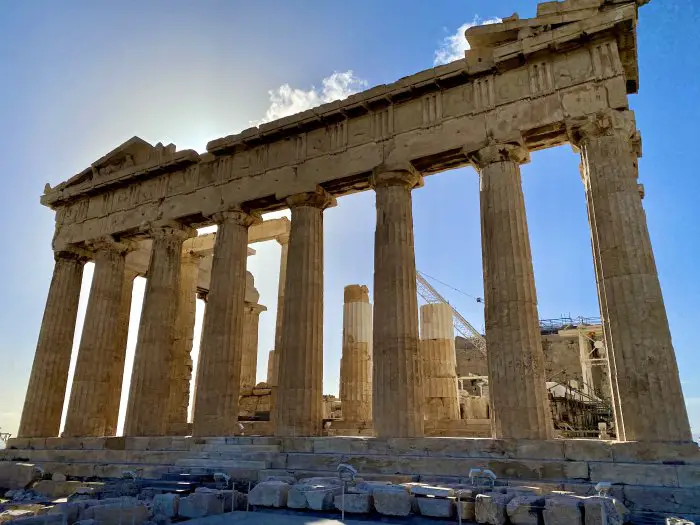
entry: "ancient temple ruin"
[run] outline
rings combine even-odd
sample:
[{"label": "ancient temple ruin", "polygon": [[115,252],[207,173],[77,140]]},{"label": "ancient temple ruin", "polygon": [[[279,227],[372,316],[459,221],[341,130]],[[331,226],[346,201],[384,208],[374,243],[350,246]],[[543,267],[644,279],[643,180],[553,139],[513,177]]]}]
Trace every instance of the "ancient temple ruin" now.
[{"label": "ancient temple ruin", "polygon": [[[125,464],[140,463],[152,477],[174,466],[211,468],[254,477],[273,471],[321,473],[334,470],[341,458],[366,474],[464,478],[471,467],[487,467],[500,477],[589,487],[605,479],[619,486],[632,510],[696,509],[693,491],[700,478],[700,454],[693,444],[643,206],[637,160],[642,154],[641,139],[628,98],[639,90],[636,27],[640,0],[569,0],[540,4],[535,19],[506,18],[502,23],[468,29],[469,50],[463,58],[316,108],[210,141],[204,154],[132,138],[57,187],[46,187],[40,203],[56,211],[55,265],[19,431],[11,445],[29,460],[57,466],[74,476],[119,474]],[[567,143],[580,153],[605,348],[616,440],[554,439],[520,166],[530,160],[530,152]],[[426,304],[419,318],[411,196],[429,176],[470,164],[479,175],[490,423],[489,438],[429,438],[438,420],[459,419],[454,332],[449,308]],[[361,285],[346,288],[341,391],[345,420],[371,430],[371,437],[324,437],[323,375],[323,210],[342,204],[343,195],[373,190],[377,209],[373,297]],[[269,438],[238,438],[241,401],[255,392],[256,318],[264,307],[246,293],[247,243],[275,239],[283,245],[275,343],[268,371]],[[114,437],[124,359],[129,299],[135,274],[147,279],[123,437]],[[95,268],[63,438],[59,433],[84,262],[93,260]],[[256,462],[210,465],[197,456],[198,447],[232,444],[276,446],[276,456]],[[192,424],[186,418],[195,295],[207,296]],[[291,209],[291,221],[260,221],[264,212]],[[196,228],[218,225],[216,234],[197,237]],[[142,450],[161,450],[159,459],[151,461]],[[70,456],[74,448],[90,454]]]}]

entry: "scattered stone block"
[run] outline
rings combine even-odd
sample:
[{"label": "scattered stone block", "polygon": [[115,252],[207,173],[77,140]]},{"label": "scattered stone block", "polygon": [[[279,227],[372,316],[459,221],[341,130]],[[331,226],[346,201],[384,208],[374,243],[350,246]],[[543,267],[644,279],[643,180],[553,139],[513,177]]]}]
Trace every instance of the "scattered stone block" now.
[{"label": "scattered stone block", "polygon": [[372,493],[375,508],[380,514],[392,516],[408,516],[411,511],[411,497],[408,491],[399,486],[389,485],[383,486],[376,486]]},{"label": "scattered stone block", "polygon": [[178,515],[180,496],[176,494],[166,493],[168,494],[159,494],[154,496],[152,506],[153,514],[157,516],[166,516],[164,517],[172,518]]},{"label": "scattered stone block", "polygon": [[584,525],[623,525],[627,518],[629,512],[622,502],[613,498],[601,496],[592,496],[583,499],[584,512]]},{"label": "scattered stone block", "polygon": [[421,515],[424,516],[442,518],[450,518],[454,515],[455,507],[454,500],[450,498],[438,497],[417,497],[415,499]]},{"label": "scattered stone block", "polygon": [[668,517],[665,521],[665,525],[695,525],[694,523],[690,521],[683,518],[672,517]]},{"label": "scattered stone block", "polygon": [[290,485],[282,481],[267,481],[259,483],[249,492],[248,497],[249,504],[255,506],[273,507],[278,508],[287,506],[287,502]]},{"label": "scattered stone block", "polygon": [[507,513],[511,523],[514,525],[539,525],[544,505],[544,498],[536,495],[517,495],[507,504]]},{"label": "scattered stone block", "polygon": [[303,485],[295,485],[291,487],[290,486],[287,497],[287,502],[286,506],[293,509],[299,510],[308,508],[308,504],[305,493],[307,486]]},{"label": "scattered stone block", "polygon": [[65,474],[58,472],[56,472],[52,474],[51,480],[54,481],[59,482],[63,482],[67,480],[67,476]]},{"label": "scattered stone block", "polygon": [[268,476],[265,476],[262,481],[279,481],[284,482],[290,485],[294,485],[297,481],[295,477],[291,475],[283,476],[285,475],[272,475]]},{"label": "scattered stone block", "polygon": [[23,517],[19,517],[5,522],[5,525],[62,525],[64,517],[60,514],[44,514],[42,515],[38,515]]},{"label": "scattered stone block", "polygon": [[6,489],[12,490],[25,488],[40,477],[36,468],[33,464],[9,462],[10,461],[0,461],[0,487]]},{"label": "scattered stone block", "polygon": [[493,525],[505,525],[507,522],[507,505],[512,498],[513,500],[513,495],[497,493],[490,493],[488,494],[478,494],[475,499],[475,518],[478,523]]},{"label": "scattered stone block", "polygon": [[88,487],[94,489],[90,495],[91,498],[95,490],[99,491],[102,487],[104,483],[88,483],[77,481],[60,481],[51,479],[53,480],[43,480],[39,481],[33,486],[33,490],[38,494],[54,499],[62,498],[71,496],[83,488]]},{"label": "scattered stone block", "polygon": [[343,511],[343,506],[346,513],[365,514],[371,512],[372,508],[372,495],[368,493],[356,492],[358,493],[345,493],[345,495],[336,495],[334,498],[334,505],[337,510]]},{"label": "scattered stone block", "polygon": [[92,519],[86,519],[84,520],[80,520],[74,523],[76,524],[73,525],[98,525],[98,523],[96,520]]},{"label": "scattered stone block", "polygon": [[545,499],[545,507],[543,511],[544,525],[583,525],[583,499],[576,496],[566,495],[560,495],[547,496]]},{"label": "scattered stone block", "polygon": [[462,500],[460,499],[456,501],[456,506],[457,516],[466,521],[475,521],[475,500]]},{"label": "scattered stone block", "polygon": [[100,505],[93,507],[94,519],[102,525],[116,525],[139,524],[149,519],[150,515],[149,509],[142,503],[134,504],[116,504]]},{"label": "scattered stone block", "polygon": [[447,487],[443,487],[420,484],[411,484],[409,488],[412,494],[418,496],[431,496],[440,498],[444,498],[453,497],[455,492],[453,488]]},{"label": "scattered stone block", "polygon": [[221,514],[225,512],[225,500],[223,495],[217,493],[218,491],[212,492],[196,492],[184,498],[181,498],[179,502],[178,515],[187,518],[199,518],[217,514]]},{"label": "scattered stone block", "polygon": [[48,514],[58,514],[65,517],[66,523],[70,524],[76,521],[78,521],[81,509],[81,505],[77,502],[65,502],[57,504],[48,511]]}]

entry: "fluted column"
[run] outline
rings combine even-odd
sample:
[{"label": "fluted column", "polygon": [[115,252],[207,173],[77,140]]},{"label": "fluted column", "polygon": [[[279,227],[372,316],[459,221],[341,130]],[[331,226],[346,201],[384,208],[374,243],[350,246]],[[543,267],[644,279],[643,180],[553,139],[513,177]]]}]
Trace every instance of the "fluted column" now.
[{"label": "fluted column", "polygon": [[547,397],[533,267],[519,165],[528,159],[528,151],[514,145],[493,145],[485,148],[473,156],[472,160],[480,174],[482,245],[485,300],[485,316],[490,398],[493,411],[492,427],[495,438],[547,439],[552,436],[552,425]]},{"label": "fluted column", "polygon": [[286,281],[287,265],[289,246],[289,242],[290,234],[277,236],[277,241],[281,246],[279,279],[278,286],[278,299],[276,317],[275,346],[277,350],[280,346],[283,332],[282,327],[284,308],[284,304]]},{"label": "fluted column", "polygon": [[153,241],[132,373],[124,432],[125,436],[158,436],[166,434],[170,383],[170,360],[177,316],[180,287],[181,253],[184,240],[196,235],[196,231],[174,222],[153,224],[149,229]]},{"label": "fluted column", "polygon": [[243,352],[241,362],[241,374],[240,378],[241,384],[240,388],[241,394],[244,392],[251,393],[256,384],[258,347],[259,317],[262,312],[268,309],[264,306],[260,304],[245,302],[244,319]]},{"label": "fluted column", "polygon": [[118,340],[120,333],[120,319],[125,270],[125,256],[128,246],[105,237],[89,246],[95,253],[94,257],[95,267],[75,369],[63,435],[69,437],[106,436],[106,408],[111,401],[111,376],[113,372]]},{"label": "fluted column", "polygon": [[59,434],[61,418],[67,383],[84,265],[86,258],[71,252],[61,251],[54,254],[55,260],[54,272],[48,294],[19,428],[18,437],[53,437]]},{"label": "fluted column", "polygon": [[635,137],[635,125],[632,113],[612,111],[574,129],[573,139],[581,151],[585,187],[590,201],[589,210],[593,232],[599,294],[604,325],[610,338],[609,358],[616,374],[620,408],[619,422],[623,426],[625,439],[632,441],[691,441],[691,434],[658,275],[637,180],[638,174],[637,157],[631,140]]},{"label": "fluted column", "polygon": [[[607,302],[605,296],[605,292],[602,286],[602,271],[600,267],[600,258],[595,255],[598,251],[597,227],[596,227],[590,191],[586,191],[586,202],[591,234],[591,245],[593,254],[595,276],[600,309],[603,326],[603,334],[606,350],[606,356],[608,364],[606,371],[609,380],[615,425],[615,431],[617,439],[621,441],[626,441],[625,430],[620,403],[619,391],[617,383],[617,372],[615,366],[615,362],[612,356],[612,340],[609,332],[609,322],[607,322]],[[581,163],[579,167],[582,180],[586,187],[586,178],[583,163]]]},{"label": "fluted column", "polygon": [[268,354],[267,375],[266,382],[269,387],[276,386],[277,380],[275,376],[276,369],[275,358],[275,354],[276,354],[275,350],[270,350]]},{"label": "fluted column", "polygon": [[105,408],[105,436],[116,436],[121,398],[128,337],[134,279],[139,274],[127,269],[124,274],[124,282],[120,304],[118,326],[112,371],[110,375],[110,384],[108,398]]},{"label": "fluted column", "polygon": [[372,423],[372,306],[369,300],[369,292],[367,286],[355,285],[349,285],[344,288],[344,300],[342,354],[340,366],[340,397],[342,404],[343,420],[348,421]]},{"label": "fluted column", "polygon": [[323,210],[335,204],[335,198],[320,189],[315,192],[296,195],[286,199],[292,213],[285,289],[281,347],[277,349],[279,367],[275,422],[275,432],[277,436],[320,436],[323,412],[322,395],[323,367]]},{"label": "fluted column", "polygon": [[188,251],[182,254],[181,263],[177,318],[175,328],[175,333],[170,363],[171,370],[170,387],[168,403],[168,413],[167,434],[172,435],[185,435],[187,430],[188,409],[190,394],[190,383],[192,375],[192,362],[191,355],[193,343],[196,311],[197,288],[201,255]]},{"label": "fluted column", "polygon": [[259,219],[240,210],[233,210],[215,215],[214,219],[218,226],[215,244],[211,274],[211,282],[203,324],[196,389],[196,402],[193,418],[193,434],[197,436],[220,436],[233,435],[236,431],[238,413],[241,365],[243,349],[243,330],[248,234],[248,227]]},{"label": "fluted column", "polygon": [[421,437],[424,432],[424,389],[421,358],[419,348],[418,312],[411,190],[423,182],[420,176],[409,167],[405,169],[376,169],[370,184],[375,188],[377,217],[375,236],[373,342],[373,426],[377,437]]},{"label": "fluted column", "polygon": [[439,303],[422,305],[420,309],[421,339],[420,347],[422,358],[425,389],[425,416],[427,420],[460,419],[456,366],[455,340],[452,308],[447,304]]}]

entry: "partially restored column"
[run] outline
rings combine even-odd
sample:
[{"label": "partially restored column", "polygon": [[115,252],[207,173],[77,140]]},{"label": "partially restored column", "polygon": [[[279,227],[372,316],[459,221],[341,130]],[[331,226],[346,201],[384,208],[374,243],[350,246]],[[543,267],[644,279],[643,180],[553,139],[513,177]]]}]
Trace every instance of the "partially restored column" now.
[{"label": "partially restored column", "polygon": [[106,435],[106,422],[107,408],[112,401],[112,376],[119,341],[123,287],[125,283],[125,256],[129,246],[116,242],[110,238],[103,238],[89,246],[94,252],[95,267],[75,369],[63,435],[67,437],[94,437]]},{"label": "partially restored column", "polygon": [[594,238],[594,258],[596,263],[602,317],[606,331],[610,338],[609,358],[616,374],[620,408],[618,423],[624,430],[624,438],[631,441],[651,441],[684,442],[692,439],[675,356],[646,220],[637,181],[638,174],[637,159],[632,143],[635,132],[634,116],[629,112],[611,111],[575,128],[573,137],[582,154],[584,182],[589,201],[589,216]]},{"label": "partially restored column", "polygon": [[166,434],[170,380],[170,361],[177,317],[180,288],[181,255],[183,242],[188,238],[196,235],[196,231],[175,222],[170,221],[151,225],[148,231],[153,239],[152,247],[131,380],[124,432],[125,436],[160,436]]},{"label": "partially restored column", "polygon": [[19,428],[18,437],[56,437],[59,433],[63,406],[67,384],[84,264],[86,259],[78,254],[67,251],[58,251],[54,253],[55,263],[53,275],[48,294]]},{"label": "partially restored column", "polygon": [[492,409],[492,428],[495,438],[546,439],[552,436],[552,425],[546,390],[544,371],[544,358],[541,343],[533,267],[519,165],[528,159],[528,152],[523,148],[513,145],[495,145],[484,148],[471,158],[480,175],[482,245],[485,300],[485,317],[490,396]]},{"label": "partially restored column", "polygon": [[340,368],[340,397],[342,404],[343,420],[348,421],[372,424],[372,306],[369,301],[369,292],[367,286],[355,285],[349,285],[344,288],[344,303],[342,353]]},{"label": "partially restored column", "polygon": [[264,306],[259,304],[246,302],[244,312],[244,323],[243,352],[241,362],[241,374],[240,379],[241,383],[240,390],[242,394],[244,392],[251,393],[256,384],[258,347],[259,317],[262,312],[268,309]]},{"label": "partially restored column", "polygon": [[279,375],[275,411],[275,435],[280,436],[320,436],[323,412],[322,395],[323,369],[323,210],[335,204],[335,198],[320,188],[315,192],[299,194],[286,199],[292,214],[285,289],[281,345],[278,358]]},{"label": "partially restored column", "polygon": [[422,437],[424,432],[424,389],[419,342],[417,293],[411,191],[422,183],[421,177],[408,165],[399,169],[382,168],[376,169],[371,181],[376,193],[377,218],[375,235],[373,361],[373,426],[377,437]]},{"label": "partially restored column", "polygon": [[239,401],[241,362],[243,350],[243,332],[247,250],[249,226],[259,219],[240,210],[232,210],[214,215],[214,219],[218,226],[212,263],[210,291],[208,295],[200,345],[199,364],[196,389],[196,403],[193,416],[193,436],[222,436],[233,435],[236,431]]},{"label": "partially restored column", "polygon": [[280,262],[280,268],[278,286],[278,297],[276,317],[276,322],[274,360],[272,361],[273,371],[268,370],[268,383],[274,375],[273,383],[269,385],[271,389],[270,404],[270,420],[274,426],[276,414],[276,402],[277,396],[279,356],[282,336],[282,328],[286,279],[286,272],[289,244],[289,234],[285,234],[277,237],[277,242],[281,245]]},{"label": "partially restored column", "polygon": [[190,383],[192,375],[192,362],[191,355],[193,344],[196,310],[197,288],[201,256],[194,252],[188,251],[183,253],[181,259],[180,282],[176,323],[170,363],[170,388],[168,402],[168,411],[167,434],[172,435],[186,435],[190,392]]},{"label": "partially restored column", "polygon": [[119,312],[118,326],[112,371],[110,375],[110,382],[108,398],[105,408],[105,436],[116,436],[120,406],[129,329],[133,287],[134,280],[138,273],[127,269],[124,274],[124,281],[120,303]]},{"label": "partially restored column", "polygon": [[460,419],[460,415],[456,369],[456,360],[453,315],[451,307],[447,304],[440,303],[423,305],[420,309],[421,340],[420,345],[423,366],[425,401],[425,416],[427,420],[433,420]]}]

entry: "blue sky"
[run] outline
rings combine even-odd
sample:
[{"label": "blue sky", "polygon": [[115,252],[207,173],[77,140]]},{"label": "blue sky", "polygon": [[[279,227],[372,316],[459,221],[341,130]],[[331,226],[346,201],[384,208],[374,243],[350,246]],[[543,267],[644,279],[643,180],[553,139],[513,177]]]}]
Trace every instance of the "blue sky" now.
[{"label": "blue sky", "polygon": [[[449,53],[460,25],[517,12],[523,17],[535,16],[536,2],[528,0],[411,0],[332,2],[319,0],[221,1],[77,2],[0,2],[0,61],[3,71],[0,93],[1,218],[5,252],[0,259],[1,310],[0,332],[0,429],[16,432],[53,265],[50,246],[54,214],[37,202],[45,183],[60,183],[133,135],[202,151],[207,141],[244,129],[253,123],[352,89],[389,82],[432,66],[439,48]],[[693,125],[699,121],[700,42],[695,37],[700,8],[693,0],[655,0],[640,10],[639,47],[641,77],[640,93],[631,99],[645,144],[639,170],[648,195],[644,201],[691,419],[696,433],[700,433],[700,361],[695,334],[700,311],[700,285],[695,274],[700,253],[700,181],[696,174],[697,133]],[[533,154],[531,163],[522,170],[541,318],[598,314],[583,190],[578,173],[578,159],[568,146]],[[478,186],[474,170],[460,169],[427,178],[425,187],[413,193],[417,268],[477,297],[482,294]],[[325,392],[337,393],[341,337],[342,291],[346,284],[372,284],[374,195],[368,192],[344,198],[325,217]],[[254,246],[259,252],[248,260],[267,311],[261,318],[259,378],[263,380],[268,350],[272,349],[279,249],[273,242]],[[439,289],[477,327],[483,327],[483,310],[473,299],[444,288]],[[130,343],[133,350],[139,306],[135,300]],[[144,282],[136,281],[135,298]]]}]

